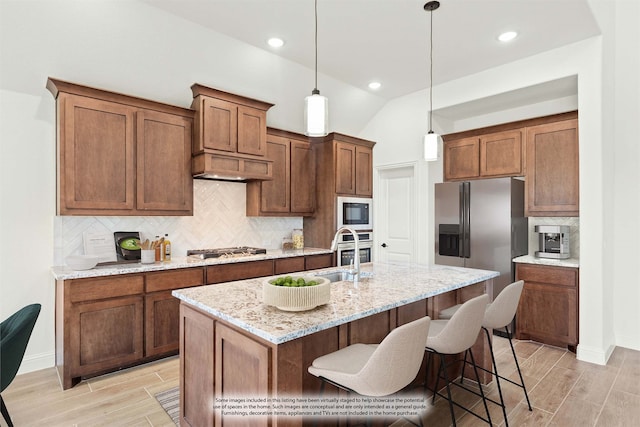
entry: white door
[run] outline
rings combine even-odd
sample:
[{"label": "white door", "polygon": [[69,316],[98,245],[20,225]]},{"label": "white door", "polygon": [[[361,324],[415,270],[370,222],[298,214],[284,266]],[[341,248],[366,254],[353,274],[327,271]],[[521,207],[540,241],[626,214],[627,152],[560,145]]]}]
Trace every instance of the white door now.
[{"label": "white door", "polygon": [[390,262],[416,262],[417,234],[417,223],[416,219],[417,199],[415,178],[416,172],[414,163],[408,165],[385,166],[377,168],[378,182],[376,197],[374,201],[375,211],[375,240],[377,245],[374,257],[375,261]]}]

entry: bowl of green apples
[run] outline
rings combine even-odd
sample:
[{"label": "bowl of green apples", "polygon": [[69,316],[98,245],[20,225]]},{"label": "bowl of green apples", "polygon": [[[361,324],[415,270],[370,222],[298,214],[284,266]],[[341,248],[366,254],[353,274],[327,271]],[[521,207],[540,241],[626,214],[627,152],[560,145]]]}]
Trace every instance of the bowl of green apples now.
[{"label": "bowl of green apples", "polygon": [[313,309],[321,305],[328,303],[330,299],[330,281],[323,277],[299,275],[288,275],[266,279],[263,283],[263,302],[268,305],[273,306],[284,311],[304,311]]}]

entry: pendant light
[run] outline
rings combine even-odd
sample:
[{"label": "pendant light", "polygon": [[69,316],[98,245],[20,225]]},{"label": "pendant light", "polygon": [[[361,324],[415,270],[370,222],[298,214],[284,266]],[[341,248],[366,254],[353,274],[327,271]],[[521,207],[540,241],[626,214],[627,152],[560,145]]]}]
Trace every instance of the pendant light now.
[{"label": "pendant light", "polygon": [[313,137],[326,136],[328,133],[328,99],[320,95],[320,91],[317,88],[317,40],[318,36],[317,15],[317,0],[314,0],[315,10],[314,14],[315,16],[315,85],[311,95],[305,98],[305,108],[304,112],[305,126],[305,135]]},{"label": "pendant light", "polygon": [[423,138],[423,155],[425,161],[438,161],[438,156],[439,147],[442,143],[442,137],[432,130],[432,108],[433,69],[433,11],[439,8],[440,4],[438,1],[430,1],[424,5],[424,10],[430,12],[430,72],[429,95],[429,131]]}]

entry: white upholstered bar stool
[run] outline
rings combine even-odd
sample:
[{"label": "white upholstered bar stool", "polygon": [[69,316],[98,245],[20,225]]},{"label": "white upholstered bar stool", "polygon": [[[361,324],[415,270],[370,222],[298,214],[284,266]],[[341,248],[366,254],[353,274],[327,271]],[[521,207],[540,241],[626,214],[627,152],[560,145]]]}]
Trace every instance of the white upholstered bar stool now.
[{"label": "white upholstered bar stool", "polygon": [[322,380],[321,390],[323,390],[326,382],[344,390],[366,396],[387,396],[402,390],[416,378],[424,357],[424,342],[426,341],[430,323],[430,317],[424,317],[393,329],[383,340],[380,344],[354,344],[315,359],[307,371]]},{"label": "white upholstered bar stool", "polygon": [[[428,353],[427,374],[429,373],[433,354],[438,355],[440,360],[436,383],[433,392],[434,403],[436,395],[448,399],[453,426],[456,426],[453,404],[461,408],[491,425],[491,419],[471,348],[476,342],[481,327],[486,305],[489,301],[489,295],[483,294],[462,304],[449,320],[432,320],[426,343],[426,349]],[[479,388],[479,393],[469,389],[460,384],[455,384],[448,379],[447,366],[444,356],[464,353],[470,357],[473,363],[474,371]],[[463,388],[482,398],[487,418],[483,418],[482,416],[458,403],[453,400],[450,387],[451,383]],[[447,395],[443,395],[438,389],[440,377],[445,380]],[[425,379],[425,387],[427,382]]]},{"label": "white upholstered bar stool", "polygon": [[[524,283],[522,280],[512,283],[503,289],[493,302],[488,304],[485,310],[482,326],[488,342],[492,359],[493,371],[489,371],[481,367],[478,368],[490,373],[496,377],[496,382],[500,398],[500,402],[494,402],[502,407],[505,422],[505,426],[508,426],[507,414],[501,387],[500,380],[502,379],[518,386],[523,389],[529,410],[532,410],[527,392],[516,355],[512,342],[512,338],[508,326],[512,321],[516,313]],[[510,379],[499,375],[492,344],[491,334],[493,329],[504,329],[507,336],[520,379],[520,383],[515,382]],[[438,318],[445,319],[449,319],[460,309],[461,305],[457,305],[441,311]],[[463,369],[467,362],[465,357]]]}]

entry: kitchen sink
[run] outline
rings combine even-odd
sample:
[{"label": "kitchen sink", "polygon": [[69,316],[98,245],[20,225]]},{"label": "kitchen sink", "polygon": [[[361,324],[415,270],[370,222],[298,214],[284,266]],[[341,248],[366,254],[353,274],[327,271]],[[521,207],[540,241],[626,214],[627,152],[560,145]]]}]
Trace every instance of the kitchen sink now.
[{"label": "kitchen sink", "polygon": [[[347,270],[338,270],[336,271],[332,271],[321,273],[314,274],[314,276],[326,278],[331,282],[344,281],[353,281],[353,274]],[[369,272],[360,272],[360,279],[368,278],[373,276],[373,273]]]}]

